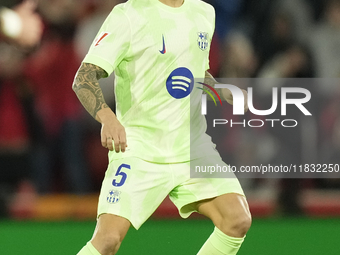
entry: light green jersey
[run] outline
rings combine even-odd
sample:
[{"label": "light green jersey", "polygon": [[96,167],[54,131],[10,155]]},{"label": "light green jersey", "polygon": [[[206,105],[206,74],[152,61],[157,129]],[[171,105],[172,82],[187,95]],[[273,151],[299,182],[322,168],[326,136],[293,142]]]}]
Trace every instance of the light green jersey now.
[{"label": "light green jersey", "polygon": [[212,6],[199,0],[185,0],[183,6],[176,8],[170,7],[156,0],[130,0],[125,3],[116,6],[109,15],[104,23],[83,62],[94,64],[104,69],[110,75],[114,70],[115,76],[116,116],[126,129],[128,149],[125,153],[110,152],[110,160],[134,156],[148,161],[161,163],[182,162],[199,157],[217,153],[211,141],[210,137],[205,134],[206,128],[206,122],[205,117],[201,115],[201,90],[195,87],[203,87],[193,80],[197,78],[203,78],[209,66],[209,55],[210,45],[214,30],[215,14]]}]

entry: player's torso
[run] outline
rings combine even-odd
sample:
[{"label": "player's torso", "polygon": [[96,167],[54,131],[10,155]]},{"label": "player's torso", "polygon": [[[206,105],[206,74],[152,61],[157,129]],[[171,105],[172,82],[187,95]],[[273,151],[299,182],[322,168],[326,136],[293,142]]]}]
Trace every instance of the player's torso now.
[{"label": "player's torso", "polygon": [[144,139],[149,145],[154,145],[162,151],[159,155],[179,154],[184,153],[189,146],[190,140],[190,116],[195,112],[202,121],[201,125],[204,133],[205,120],[200,114],[200,106],[201,90],[195,88],[200,85],[195,83],[195,79],[204,78],[208,60],[211,39],[214,27],[213,18],[208,19],[205,11],[193,5],[197,0],[186,0],[186,8],[172,9],[163,5],[141,5],[151,1],[159,2],[155,0],[132,0],[138,6],[133,6],[125,13],[130,20],[131,34],[131,39],[129,51],[116,70],[116,88],[117,110],[118,115],[123,124],[127,129],[127,134],[132,136],[130,140]]},{"label": "player's torso", "polygon": [[[209,17],[205,10],[196,6],[196,0],[186,0],[185,8],[171,8],[162,4],[156,0],[133,0],[126,13],[130,21],[131,33],[131,39],[130,48],[125,58],[117,69],[124,68],[124,72],[117,72],[118,80],[118,85],[115,90],[118,91],[118,101],[120,98],[119,90],[127,90],[124,83],[119,84],[119,75],[124,76],[129,75],[130,90],[132,94],[131,99],[136,104],[143,102],[148,111],[160,111],[164,110],[170,106],[183,108],[184,103],[188,105],[190,94],[195,93],[195,87],[194,78],[203,78],[206,70],[210,47],[210,43],[214,28],[213,17]],[[128,109],[122,109],[122,113],[124,116]]]}]

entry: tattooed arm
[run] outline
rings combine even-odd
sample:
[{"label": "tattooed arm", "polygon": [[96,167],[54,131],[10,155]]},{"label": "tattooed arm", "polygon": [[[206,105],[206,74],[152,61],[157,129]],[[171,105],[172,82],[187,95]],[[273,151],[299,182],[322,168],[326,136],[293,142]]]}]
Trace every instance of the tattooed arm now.
[{"label": "tattooed arm", "polygon": [[92,64],[83,63],[79,69],[77,73],[72,87],[77,96],[84,107],[91,115],[94,118],[101,123],[100,117],[96,115],[101,109],[108,108],[107,104],[105,102],[98,80],[106,76],[106,72],[99,67]]},{"label": "tattooed arm", "polygon": [[82,63],[77,73],[72,87],[78,97],[78,98],[84,107],[91,115],[94,118],[102,124],[101,135],[101,140],[103,147],[113,150],[113,145],[116,152],[125,151],[126,143],[126,136],[124,128],[117,119],[116,116],[106,103],[101,89],[98,80],[107,76],[106,72],[101,68],[95,65],[87,63]]},{"label": "tattooed arm", "polygon": [[[233,105],[233,96],[230,90],[226,88],[220,88],[216,90],[219,95],[222,95],[222,99],[223,99],[229,103],[229,104]],[[215,87],[215,84],[219,84],[218,83],[212,75],[207,71],[205,72],[205,76],[204,83],[205,83],[213,87]],[[244,90],[242,90],[245,99],[245,103],[244,107],[246,112],[248,110],[247,97],[248,95],[246,91]]]}]

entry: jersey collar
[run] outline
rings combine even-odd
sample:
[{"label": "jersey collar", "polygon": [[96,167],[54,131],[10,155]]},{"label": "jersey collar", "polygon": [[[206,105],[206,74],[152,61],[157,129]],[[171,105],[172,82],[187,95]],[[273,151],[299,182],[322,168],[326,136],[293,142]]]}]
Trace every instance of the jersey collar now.
[{"label": "jersey collar", "polygon": [[162,9],[167,11],[176,13],[184,11],[186,9],[187,3],[190,0],[184,0],[184,3],[179,7],[171,7],[163,3],[158,0],[152,0],[158,7]]}]

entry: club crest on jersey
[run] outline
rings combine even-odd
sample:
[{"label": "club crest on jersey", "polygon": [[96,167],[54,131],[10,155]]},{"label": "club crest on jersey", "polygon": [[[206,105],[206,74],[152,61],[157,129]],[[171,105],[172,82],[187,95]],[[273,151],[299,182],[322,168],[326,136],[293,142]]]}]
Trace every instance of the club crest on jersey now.
[{"label": "club crest on jersey", "polygon": [[209,44],[208,35],[209,37],[208,33],[202,32],[198,32],[198,44],[199,48],[203,51],[207,49]]},{"label": "club crest on jersey", "polygon": [[119,202],[120,200],[120,193],[122,192],[115,190],[110,190],[110,191],[107,197],[107,202],[111,204],[114,204]]}]

